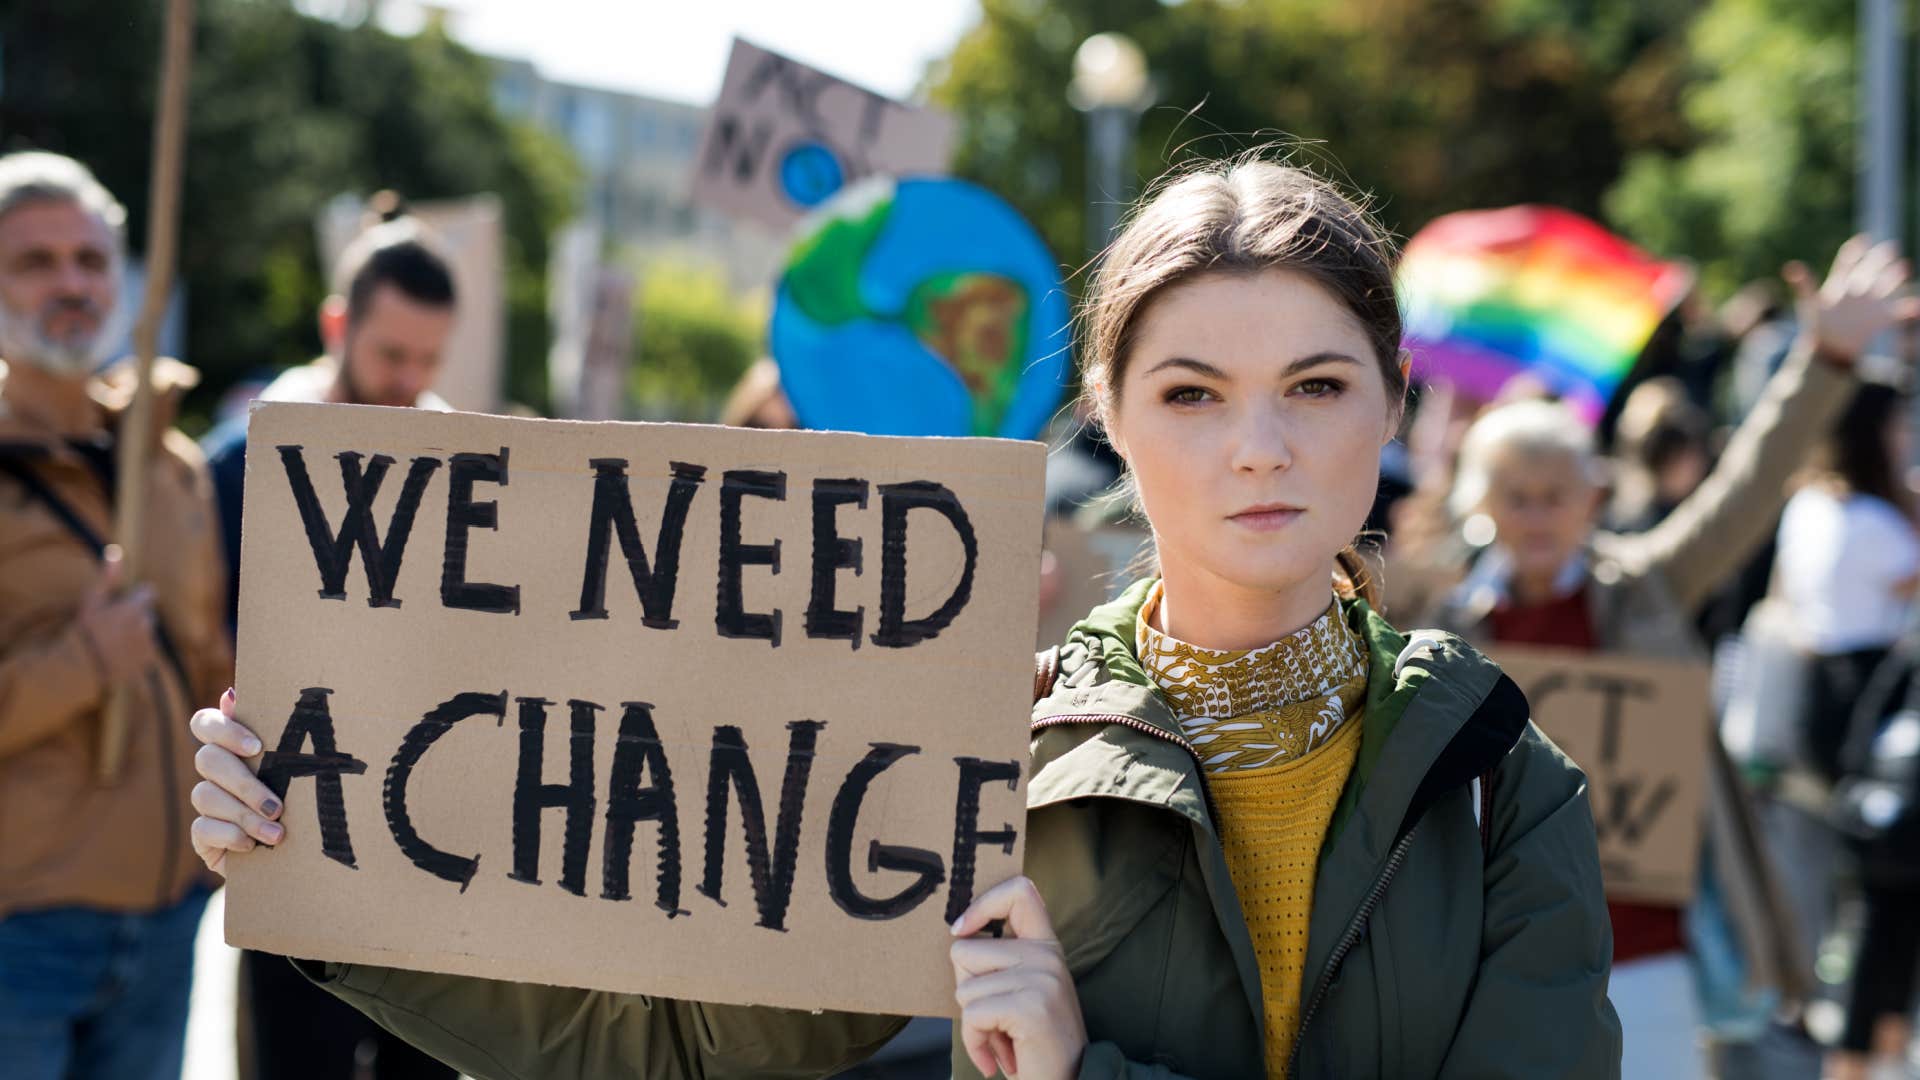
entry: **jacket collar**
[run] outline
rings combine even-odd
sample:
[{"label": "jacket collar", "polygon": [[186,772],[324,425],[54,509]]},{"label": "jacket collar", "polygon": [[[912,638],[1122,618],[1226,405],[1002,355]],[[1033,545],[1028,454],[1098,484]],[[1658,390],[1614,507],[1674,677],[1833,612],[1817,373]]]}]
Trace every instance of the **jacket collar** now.
[{"label": "jacket collar", "polygon": [[[175,422],[181,400],[200,381],[197,370],[175,359],[163,357],[154,360],[151,377],[154,396],[153,437],[155,447]],[[74,456],[63,440],[0,407],[0,454],[32,458],[68,459]],[[118,430],[121,420],[134,395],[134,379],[131,365],[122,363],[93,378],[88,385],[88,394],[102,409],[106,424],[98,434],[105,435]],[[0,360],[0,384],[6,379],[6,364]]]}]

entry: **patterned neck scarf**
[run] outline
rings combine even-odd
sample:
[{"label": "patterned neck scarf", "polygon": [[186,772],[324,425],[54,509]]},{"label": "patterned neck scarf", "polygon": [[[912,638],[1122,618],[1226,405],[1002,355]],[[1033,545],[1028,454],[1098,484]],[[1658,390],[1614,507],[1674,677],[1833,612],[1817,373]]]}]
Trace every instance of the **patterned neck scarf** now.
[{"label": "patterned neck scarf", "polygon": [[1346,622],[1336,600],[1313,624],[1269,645],[1250,650],[1210,650],[1184,643],[1159,631],[1152,624],[1162,600],[1162,586],[1156,583],[1138,614],[1135,645],[1140,662],[1175,711],[1184,734],[1195,747],[1208,774],[1236,773],[1280,766],[1299,760],[1326,742],[1364,703],[1368,675],[1366,649]]}]

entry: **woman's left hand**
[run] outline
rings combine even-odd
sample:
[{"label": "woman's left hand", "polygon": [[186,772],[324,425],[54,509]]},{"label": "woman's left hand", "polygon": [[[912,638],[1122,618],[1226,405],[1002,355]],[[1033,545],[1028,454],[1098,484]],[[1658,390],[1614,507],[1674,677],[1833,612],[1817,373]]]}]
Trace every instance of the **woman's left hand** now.
[{"label": "woman's left hand", "polygon": [[[1019,875],[978,896],[951,928],[957,939],[949,950],[956,981],[956,1000],[961,1007],[960,1036],[970,1060],[983,1076],[993,1077],[997,1070],[1020,1080],[1053,1080],[1075,1076],[1088,1039],[1075,987],[1040,894],[1031,880]],[[1007,936],[999,939],[975,936],[992,920],[1004,920]]]}]

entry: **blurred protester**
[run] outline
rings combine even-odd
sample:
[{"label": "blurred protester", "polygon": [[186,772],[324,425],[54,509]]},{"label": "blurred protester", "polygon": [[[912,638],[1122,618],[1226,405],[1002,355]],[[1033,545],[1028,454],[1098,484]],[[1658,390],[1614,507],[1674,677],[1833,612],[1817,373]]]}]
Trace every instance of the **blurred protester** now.
[{"label": "blurred protester", "polygon": [[778,366],[771,358],[762,357],[751,365],[735,384],[722,408],[718,423],[731,427],[788,430],[800,428],[798,419],[781,386]]},{"label": "blurred protester", "polygon": [[1665,376],[1648,380],[1635,387],[1624,404],[1615,429],[1613,491],[1607,526],[1617,533],[1644,532],[1660,522],[1704,481],[1712,466],[1710,416],[1690,399],[1684,385],[1676,378]]},{"label": "blurred protester", "polygon": [[[1869,343],[1900,319],[1913,317],[1914,302],[1897,299],[1911,272],[1889,244],[1870,247],[1859,237],[1841,248],[1826,284],[1817,290],[1806,268],[1796,264],[1787,271],[1798,297],[1800,337],[1707,480],[1651,531],[1628,538],[1595,531],[1605,490],[1589,433],[1570,412],[1552,403],[1524,402],[1493,410],[1478,420],[1465,439],[1453,505],[1460,516],[1482,515],[1492,526],[1492,545],[1431,621],[1479,643],[1510,643],[1668,657],[1705,656],[1691,622],[1697,609],[1767,536],[1785,499],[1788,480],[1845,407],[1855,387],[1854,364]],[[1698,1047],[1700,1013],[1689,968],[1681,908],[1665,905],[1609,903],[1615,940],[1611,997],[1621,1018],[1625,1040],[1622,1075],[1637,1077],[1698,1076],[1705,1072]],[[1739,851],[1715,851],[1717,874],[1749,878],[1765,869],[1739,864]],[[1723,817],[1744,807],[1741,794],[1711,781],[1709,799]],[[1742,939],[1779,941],[1778,927]],[[1748,958],[1765,975],[1769,957]]]},{"label": "blurred protester", "polygon": [[[172,359],[154,363],[154,439],[146,464],[147,511],[142,543],[153,581],[122,590],[116,550],[103,546],[114,516],[116,434],[133,389],[129,377],[95,377],[110,344],[109,317],[118,307],[124,257],[123,208],[81,163],[52,153],[16,153],[0,159],[0,1073],[12,1080],[162,1080],[180,1075],[195,936],[211,880],[192,856],[181,799],[194,784],[193,744],[167,720],[183,705],[229,685],[231,665],[218,537],[206,468],[195,445],[170,425],[179,397],[198,375]],[[100,719],[115,691],[129,695],[130,723],[121,771],[109,784],[96,779]]]},{"label": "blurred protester", "polygon": [[[1806,939],[1817,942],[1832,923],[1841,842],[1827,823],[1828,786],[1863,770],[1864,747],[1848,752],[1863,731],[1867,742],[1888,710],[1890,691],[1870,692],[1870,685],[1901,673],[1883,671],[1894,646],[1911,626],[1914,594],[1920,583],[1920,532],[1916,532],[1915,501],[1902,473],[1911,453],[1905,395],[1892,386],[1865,383],[1839,417],[1782,516],[1777,542],[1776,594],[1804,671],[1803,696],[1767,810],[1772,843],[1781,852]],[[1899,1015],[1910,1005],[1916,929],[1914,886],[1885,871],[1884,860],[1868,860],[1860,874],[1865,918],[1857,941],[1846,1024],[1829,1076],[1866,1077],[1872,1051],[1904,1046],[1911,1034]]]},{"label": "blurred protester", "polygon": [[1920,967],[1920,807],[1920,678],[1920,636],[1910,624],[1902,643],[1874,675],[1853,714],[1852,730],[1840,754],[1841,779],[1828,812],[1851,846],[1863,899],[1864,916],[1850,965],[1852,983],[1839,1044],[1826,1063],[1828,1080],[1907,1077],[1906,1061],[1913,1034],[1911,1017],[1915,1002],[1916,967]]},{"label": "blurred protester", "polygon": [[1837,778],[1850,720],[1867,682],[1908,626],[1915,592],[1920,588],[1920,534],[1916,530],[1914,498],[1902,475],[1911,452],[1904,393],[1886,384],[1864,383],[1830,429],[1825,444],[1784,511],[1779,528],[1776,572],[1782,597],[1793,614],[1800,646],[1811,656],[1809,691],[1802,734],[1807,760],[1829,782]]},{"label": "blurred protester", "polygon": [[[311,363],[285,371],[261,393],[261,400],[361,404],[448,410],[450,406],[431,391],[455,318],[455,290],[450,266],[413,219],[398,216],[367,229],[345,249],[336,268],[334,292],[322,303],[318,318],[327,353]],[[453,1072],[306,981],[281,957],[249,951],[243,954],[247,998],[241,1022],[250,1025],[257,1080],[384,1080],[454,1076]],[[231,621],[236,616],[247,421],[244,415],[213,430],[204,441],[216,488],[225,543],[227,577],[235,599],[227,613]]]},{"label": "blurred protester", "polygon": [[[259,400],[417,407],[446,411],[451,407],[432,391],[455,320],[455,291],[451,268],[415,220],[399,216],[366,230],[347,247],[336,266],[333,292],[320,305],[319,326],[326,353],[312,362],[281,373],[261,394]],[[229,573],[230,621],[237,604],[242,498],[246,443],[246,417],[242,415],[215,428],[203,441],[218,498]]]}]

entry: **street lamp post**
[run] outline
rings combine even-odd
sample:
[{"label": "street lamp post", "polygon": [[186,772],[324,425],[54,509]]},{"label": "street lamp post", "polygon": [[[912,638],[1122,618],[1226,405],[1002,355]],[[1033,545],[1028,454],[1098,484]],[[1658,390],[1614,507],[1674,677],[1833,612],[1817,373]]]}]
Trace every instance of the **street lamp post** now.
[{"label": "street lamp post", "polygon": [[1109,244],[1122,206],[1131,197],[1130,162],[1139,116],[1152,99],[1152,88],[1143,51],[1130,38],[1116,32],[1096,33],[1081,44],[1073,59],[1073,77],[1068,90],[1068,100],[1088,118],[1088,249],[1095,257]]},{"label": "street lamp post", "polygon": [[1891,0],[1859,0],[1860,85],[1859,90],[1860,126],[1856,227],[1881,242],[1901,238],[1905,152],[1905,56],[1904,5]]}]

